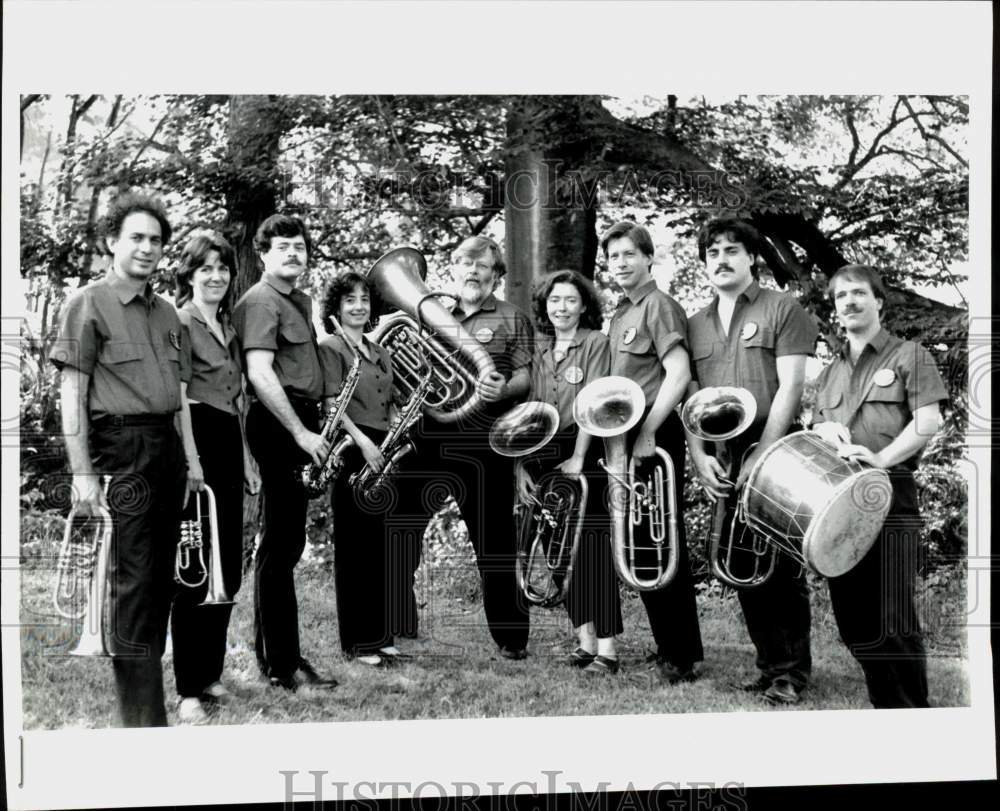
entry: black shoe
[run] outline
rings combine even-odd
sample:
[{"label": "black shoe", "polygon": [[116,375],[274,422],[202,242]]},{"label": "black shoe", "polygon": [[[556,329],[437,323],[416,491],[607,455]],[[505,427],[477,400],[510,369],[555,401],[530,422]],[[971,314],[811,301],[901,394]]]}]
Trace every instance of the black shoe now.
[{"label": "black shoe", "polygon": [[669,662],[665,661],[658,665],[659,670],[662,680],[671,685],[683,682],[694,682],[697,678],[697,674],[694,672],[693,667],[681,668]]},{"label": "black shoe", "polygon": [[503,646],[499,648],[499,652],[502,657],[511,660],[524,660],[527,656],[527,652],[525,648],[514,649]]},{"label": "black shoe", "polygon": [[338,684],[337,680],[331,677],[321,677],[305,659],[300,659],[298,667],[293,673],[285,675],[270,675],[269,680],[271,687],[280,687],[293,692],[303,685],[312,687],[330,689],[335,688]]},{"label": "black shoe", "polygon": [[772,686],[772,679],[766,675],[760,674],[754,679],[745,681],[737,685],[737,689],[744,692],[759,694],[766,692]]},{"label": "black shoe", "polygon": [[617,658],[613,658],[597,655],[591,663],[585,668],[583,672],[588,674],[605,676],[614,675],[618,673],[620,669],[620,664]]},{"label": "black shoe", "polygon": [[594,661],[596,656],[595,654],[587,651],[581,647],[577,647],[569,656],[569,661],[572,666],[582,669],[584,669]]},{"label": "black shoe", "polygon": [[775,705],[793,705],[798,704],[801,700],[801,693],[794,685],[787,681],[781,680],[776,680],[763,694],[764,699],[770,704]]}]

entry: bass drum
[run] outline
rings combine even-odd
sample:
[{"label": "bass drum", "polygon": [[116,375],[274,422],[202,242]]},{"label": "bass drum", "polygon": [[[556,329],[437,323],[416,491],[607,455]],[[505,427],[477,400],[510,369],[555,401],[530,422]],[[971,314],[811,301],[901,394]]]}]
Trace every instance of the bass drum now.
[{"label": "bass drum", "polygon": [[864,556],[875,542],[891,505],[892,489],[888,474],[883,470],[840,457],[833,446],[813,432],[805,431],[787,435],[766,449],[751,469],[741,495],[740,506],[744,521],[749,528],[814,572],[825,577],[837,577],[851,570]]}]

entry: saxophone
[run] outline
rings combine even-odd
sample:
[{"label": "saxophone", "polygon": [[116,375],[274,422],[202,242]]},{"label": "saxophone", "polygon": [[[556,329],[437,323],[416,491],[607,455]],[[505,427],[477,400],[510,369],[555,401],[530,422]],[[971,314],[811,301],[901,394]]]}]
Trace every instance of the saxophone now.
[{"label": "saxophone", "polygon": [[345,413],[361,375],[361,358],[360,353],[345,333],[338,320],[332,315],[328,318],[336,331],[353,353],[354,359],[340,392],[326,412],[326,416],[320,434],[331,445],[331,449],[321,465],[310,463],[304,466],[301,471],[301,480],[309,498],[315,498],[325,493],[330,483],[337,475],[342,465],[342,454],[346,447],[343,440],[334,446],[331,442],[339,430]]},{"label": "saxophone", "polygon": [[415,447],[409,436],[410,431],[422,416],[425,403],[436,381],[433,367],[426,363],[426,372],[392,422],[379,448],[384,460],[383,467],[377,474],[367,462],[362,469],[351,476],[349,482],[359,495],[370,496],[382,488],[406,455],[414,451]]}]

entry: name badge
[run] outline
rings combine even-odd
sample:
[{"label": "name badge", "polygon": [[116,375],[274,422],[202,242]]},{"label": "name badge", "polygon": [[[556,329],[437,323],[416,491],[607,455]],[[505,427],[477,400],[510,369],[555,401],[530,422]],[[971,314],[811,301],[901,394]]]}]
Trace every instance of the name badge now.
[{"label": "name badge", "polygon": [[175,349],[179,351],[181,350],[181,346],[179,334],[174,330],[168,330],[168,338],[170,343]]},{"label": "name badge", "polygon": [[622,340],[625,345],[629,345],[634,341],[636,337],[637,331],[635,327],[629,327],[624,331]]},{"label": "name badge", "polygon": [[488,327],[483,327],[475,332],[475,338],[482,344],[487,344],[494,338],[494,331]]},{"label": "name badge", "polygon": [[741,336],[744,341],[749,340],[757,333],[758,329],[757,324],[753,322],[748,322],[743,325],[741,332]]},{"label": "name badge", "polygon": [[873,382],[880,387],[886,387],[891,385],[895,382],[896,378],[894,370],[889,368],[883,368],[876,372],[873,377]]},{"label": "name badge", "polygon": [[579,383],[583,380],[584,374],[580,366],[569,366],[564,373],[564,378],[566,382],[574,385]]}]

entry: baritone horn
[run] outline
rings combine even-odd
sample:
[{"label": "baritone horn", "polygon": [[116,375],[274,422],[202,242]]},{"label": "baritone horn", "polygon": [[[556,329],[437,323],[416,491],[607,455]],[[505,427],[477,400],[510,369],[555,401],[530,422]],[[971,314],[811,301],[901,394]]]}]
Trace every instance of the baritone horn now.
[{"label": "baritone horn", "polygon": [[[112,520],[109,510],[101,505],[89,514],[81,514],[79,504],[72,508],[67,518],[57,564],[57,575],[53,598],[55,609],[60,616],[73,620],[84,619],[80,638],[70,655],[81,656],[111,656],[106,643],[104,616],[107,590],[107,568],[112,529]],[[106,498],[110,477],[105,477],[103,484]]]},{"label": "baritone horn", "polygon": [[[725,471],[725,482],[733,488],[727,497],[717,499],[710,522],[707,539],[707,557],[712,574],[723,583],[736,588],[745,588],[763,584],[772,574],[776,561],[777,548],[758,535],[745,528],[737,532],[737,508],[740,494],[734,486],[740,466],[735,466],[730,441],[744,433],[754,421],[756,414],[756,400],[751,392],[741,387],[708,387],[701,389],[686,400],[681,412],[682,422],[688,433],[703,440],[715,443],[717,459]],[[728,514],[729,518],[729,531],[723,539],[723,529]],[[751,445],[744,453],[744,458],[755,446]]]},{"label": "baritone horn", "polygon": [[382,317],[371,338],[389,350],[392,356],[395,385],[402,401],[409,401],[423,379],[426,359],[433,371],[433,380],[424,402],[424,412],[439,422],[447,423],[459,420],[477,409],[482,401],[477,391],[477,381],[496,369],[487,351],[479,344],[437,299],[444,294],[432,292],[425,284],[427,265],[422,253],[411,247],[398,247],[384,254],[367,272],[366,278],[384,303],[403,312]]},{"label": "baritone horn", "polygon": [[[598,461],[609,477],[609,510],[611,514],[611,537],[615,567],[622,582],[635,591],[652,591],[664,588],[672,581],[678,569],[680,550],[677,526],[677,507],[674,487],[675,473],[672,459],[660,447],[656,450],[651,469],[642,480],[637,480],[636,460],[627,453],[625,435],[641,419],[645,406],[645,398],[639,385],[629,378],[610,375],[591,382],[578,393],[573,406],[574,419],[584,432],[604,438],[605,458]],[[648,544],[640,547],[636,540],[636,527],[647,526]]]},{"label": "baritone horn", "polygon": [[529,401],[516,406],[496,420],[490,432],[489,440],[492,450],[503,456],[519,458],[516,464],[516,475],[520,484],[518,509],[521,513],[516,560],[516,574],[519,588],[530,603],[546,608],[555,606],[564,600],[570,584],[578,551],[588,495],[587,483],[584,476],[568,477],[555,470],[535,485],[520,458],[528,456],[548,444],[559,429],[559,413],[551,404],[538,401]]},{"label": "baritone horn", "polygon": [[[176,550],[174,579],[179,585],[190,588],[198,588],[208,580],[207,596],[199,605],[233,604],[225,591],[222,568],[216,503],[213,489],[206,483],[203,490],[193,492],[195,517],[181,521],[179,542]],[[204,553],[204,541],[206,520],[209,539],[209,555],[210,563],[206,565]]]}]

